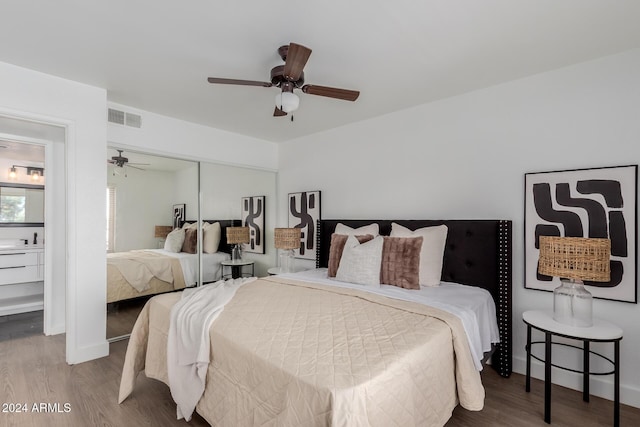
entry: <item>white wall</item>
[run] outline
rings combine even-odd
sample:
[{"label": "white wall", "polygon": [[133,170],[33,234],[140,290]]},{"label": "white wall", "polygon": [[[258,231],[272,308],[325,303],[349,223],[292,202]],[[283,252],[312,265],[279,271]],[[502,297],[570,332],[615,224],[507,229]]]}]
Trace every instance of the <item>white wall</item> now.
[{"label": "white wall", "polygon": [[[66,222],[67,226],[66,247],[62,239],[55,240],[63,246],[53,248],[59,253],[67,253],[66,286],[66,318],[67,362],[76,363],[107,355],[109,347],[105,337],[106,319],[105,208],[104,189],[106,185],[105,162],[106,154],[106,90],[52,76],[0,62],[0,114],[58,124],[65,126],[67,139],[65,157],[66,165],[57,165],[59,170],[66,170]],[[54,283],[56,295],[64,294],[65,283]]]},{"label": "white wall", "polygon": [[113,176],[112,167],[107,175],[107,183],[116,187],[115,245],[114,252],[121,252],[136,249],[157,248],[159,239],[155,238],[155,225],[171,225],[174,200],[174,195],[176,188],[175,172],[148,170],[142,171],[128,168],[126,178],[123,171],[119,171],[119,175]]},{"label": "white wall", "polygon": [[208,127],[164,116],[118,104],[110,103],[108,108],[114,108],[122,111],[131,112],[142,116],[142,125],[140,129],[108,123],[108,141],[115,146],[128,146],[144,152],[166,155],[184,159],[209,161],[270,169],[275,170],[277,166],[277,145],[274,143]]},{"label": "white wall", "polygon": [[198,163],[194,163],[193,167],[181,170],[176,173],[176,187],[174,188],[173,199],[173,204],[185,204],[185,219],[188,221],[192,221],[197,220],[198,216]]},{"label": "white wall", "polygon": [[[640,49],[617,55],[542,74],[350,125],[283,144],[280,148],[278,189],[280,206],[286,206],[286,193],[321,189],[323,218],[459,219],[482,218],[512,219],[514,224],[513,293],[514,367],[517,372],[524,372],[526,330],[521,319],[522,312],[531,309],[552,309],[551,293],[523,289],[523,192],[524,172],[636,164],[640,161],[640,122],[638,114],[640,102]],[[638,329],[640,307],[636,304],[594,300],[594,315],[618,324],[623,328],[621,402],[640,407],[640,370],[636,369],[640,340]],[[613,397],[612,376],[592,378],[592,392],[608,399]],[[554,370],[554,381],[578,389],[582,386],[578,376]],[[579,356],[559,355],[558,363],[580,367]],[[286,210],[279,210],[279,224],[286,224]],[[536,363],[533,374],[543,379],[543,372]],[[609,348],[595,346],[610,354]]]}]

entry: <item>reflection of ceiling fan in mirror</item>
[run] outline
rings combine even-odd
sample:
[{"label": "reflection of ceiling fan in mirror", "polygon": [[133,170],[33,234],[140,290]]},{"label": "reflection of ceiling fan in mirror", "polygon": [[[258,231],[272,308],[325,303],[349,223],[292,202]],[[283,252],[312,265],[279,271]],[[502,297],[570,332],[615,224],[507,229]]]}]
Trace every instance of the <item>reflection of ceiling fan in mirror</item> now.
[{"label": "reflection of ceiling fan in mirror", "polygon": [[150,165],[147,163],[131,163],[128,158],[122,155],[123,151],[118,149],[117,148],[118,154],[117,156],[112,156],[110,160],[107,160],[107,162],[121,168],[125,166],[140,170],[145,170],[136,166],[141,166]]},{"label": "reflection of ceiling fan in mirror", "polygon": [[285,116],[298,108],[299,102],[298,96],[294,93],[294,89],[301,90],[304,94],[315,95],[349,101],[355,101],[361,92],[317,85],[305,84],[304,74],[303,70],[312,51],[307,47],[294,43],[279,47],[278,52],[285,64],[274,67],[271,71],[271,78],[269,82],[212,77],[207,78],[209,83],[218,84],[270,87],[275,87],[281,89],[276,96],[274,115],[276,117]]},{"label": "reflection of ceiling fan in mirror", "polygon": [[114,165],[113,175],[119,175],[115,168],[120,168],[124,169],[125,177],[127,177],[126,168],[131,168],[143,171],[146,170],[137,166],[142,166],[149,165],[149,163],[131,163],[128,158],[122,155],[123,150],[115,149],[119,152],[117,156],[113,156],[107,160],[107,163]]}]

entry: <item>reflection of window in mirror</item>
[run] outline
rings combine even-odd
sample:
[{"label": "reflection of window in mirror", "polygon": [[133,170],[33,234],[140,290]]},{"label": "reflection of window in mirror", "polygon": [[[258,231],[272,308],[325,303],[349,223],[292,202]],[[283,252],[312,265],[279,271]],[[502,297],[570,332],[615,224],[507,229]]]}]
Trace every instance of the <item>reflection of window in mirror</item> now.
[{"label": "reflection of window in mirror", "polygon": [[25,189],[19,188],[10,188],[6,187],[4,188],[0,188],[0,204],[1,208],[0,213],[0,221],[5,222],[25,222],[25,208],[26,202]]},{"label": "reflection of window in mirror", "polygon": [[44,186],[32,186],[16,184],[3,184],[0,184],[0,225],[12,225],[44,223]]}]

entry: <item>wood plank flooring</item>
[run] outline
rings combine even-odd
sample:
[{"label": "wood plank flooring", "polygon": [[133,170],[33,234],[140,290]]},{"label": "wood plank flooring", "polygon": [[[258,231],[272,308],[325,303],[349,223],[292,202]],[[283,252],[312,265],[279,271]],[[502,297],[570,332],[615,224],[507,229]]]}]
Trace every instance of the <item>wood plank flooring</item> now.
[{"label": "wood plank flooring", "polygon": [[23,313],[3,316],[0,316],[0,341],[10,340],[43,333],[43,310]]},{"label": "wood plank flooring", "polygon": [[[206,426],[207,422],[197,415],[189,422],[175,420],[175,406],[166,385],[139,375],[134,393],[122,405],[117,403],[121,370],[128,340],[110,344],[111,356],[93,361],[71,366],[64,361],[65,335],[50,337],[39,335],[0,342],[0,403],[27,403],[30,413],[0,413],[0,426],[32,427],[49,426]],[[543,382],[533,379],[531,393],[524,392],[524,376],[514,374],[510,379],[501,378],[492,369],[485,369],[483,376],[487,396],[484,411],[470,412],[458,407],[446,426],[454,426],[545,426],[543,419]],[[613,403],[593,396],[591,403],[583,403],[580,392],[553,386],[552,426],[612,426]],[[635,426],[640,418],[640,410],[623,405],[621,409],[621,426]],[[31,412],[34,403],[58,404],[61,412],[37,413]],[[70,404],[70,412],[64,412],[64,403]]]}]

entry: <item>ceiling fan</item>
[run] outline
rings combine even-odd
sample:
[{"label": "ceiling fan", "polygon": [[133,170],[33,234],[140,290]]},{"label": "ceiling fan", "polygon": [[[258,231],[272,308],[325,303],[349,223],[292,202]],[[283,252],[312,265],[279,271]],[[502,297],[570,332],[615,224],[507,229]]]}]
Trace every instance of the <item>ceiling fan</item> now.
[{"label": "ceiling fan", "polygon": [[285,116],[299,108],[299,97],[294,93],[294,89],[299,89],[306,94],[315,95],[350,101],[355,101],[361,92],[356,91],[316,85],[304,84],[304,74],[303,70],[308,60],[312,50],[304,46],[294,43],[279,47],[278,52],[285,64],[272,68],[270,82],[209,77],[208,83],[268,87],[276,87],[282,90],[276,95],[275,106],[273,117]]},{"label": "ceiling fan", "polygon": [[141,166],[150,165],[147,163],[130,163],[128,158],[122,155],[123,150],[115,149],[119,152],[117,156],[112,156],[111,159],[108,159],[107,162],[121,168],[125,166],[140,170],[145,170],[136,166]]}]

